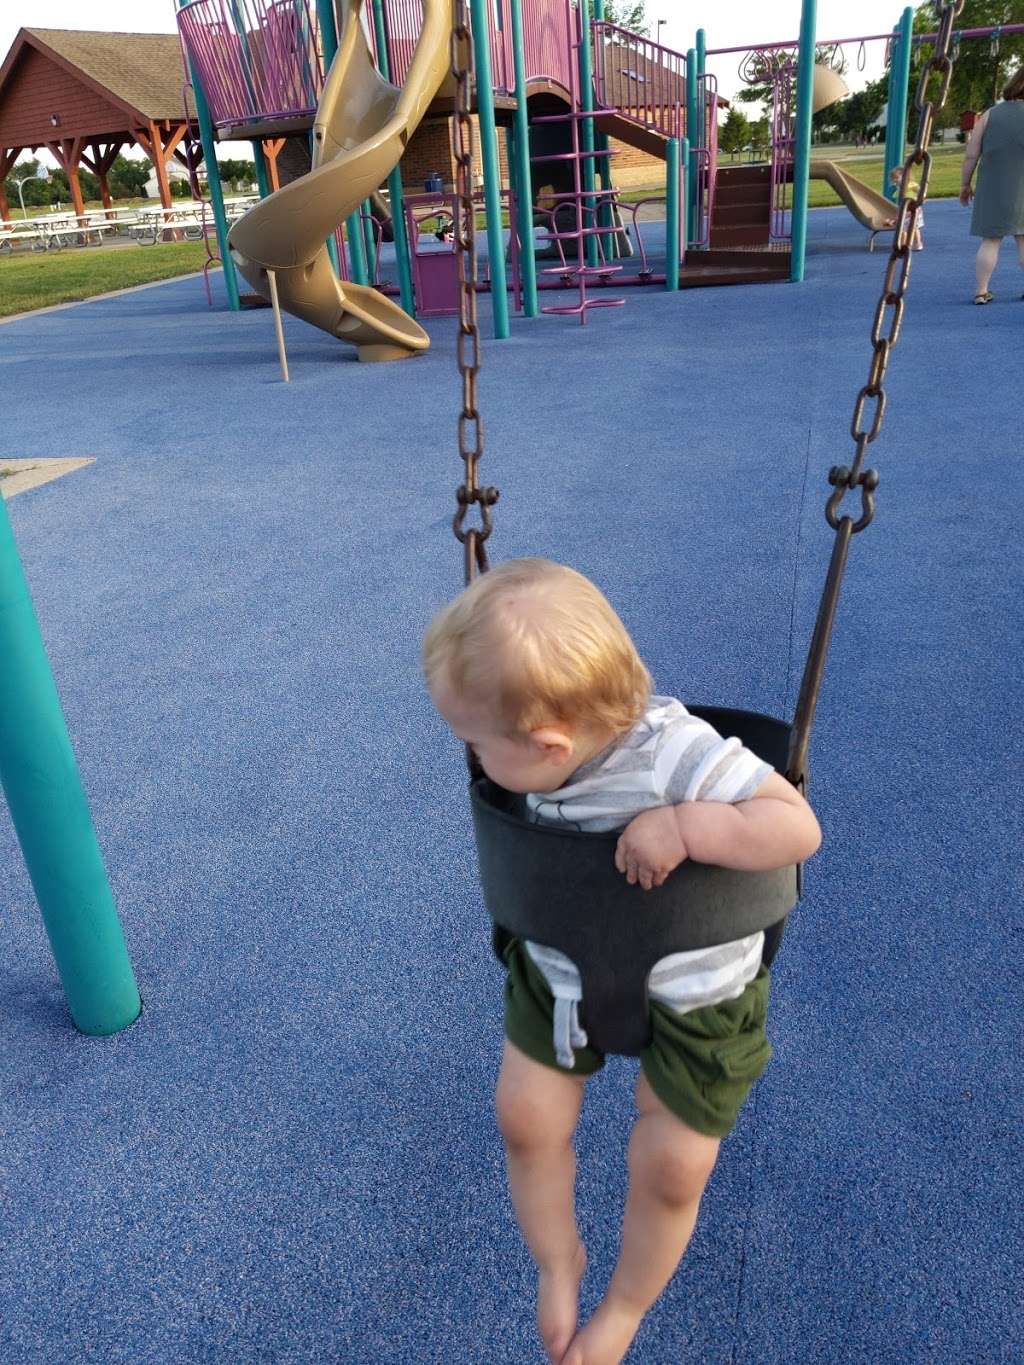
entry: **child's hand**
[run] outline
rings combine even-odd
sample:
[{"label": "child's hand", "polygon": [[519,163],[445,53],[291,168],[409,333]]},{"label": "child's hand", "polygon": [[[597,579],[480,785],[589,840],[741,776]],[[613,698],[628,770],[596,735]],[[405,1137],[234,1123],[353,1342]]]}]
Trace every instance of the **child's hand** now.
[{"label": "child's hand", "polygon": [[687,850],[679,829],[674,809],[670,807],[658,807],[643,812],[632,820],[621,835],[616,848],[615,861],[617,869],[625,875],[630,885],[639,884],[645,890],[662,885],[668,876],[687,856]]}]

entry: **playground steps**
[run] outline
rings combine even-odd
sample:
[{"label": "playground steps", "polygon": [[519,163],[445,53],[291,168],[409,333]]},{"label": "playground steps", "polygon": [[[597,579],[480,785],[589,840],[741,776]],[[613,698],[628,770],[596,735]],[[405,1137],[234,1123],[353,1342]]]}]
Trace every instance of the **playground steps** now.
[{"label": "playground steps", "polygon": [[597,128],[611,137],[655,157],[666,160],[667,138],[656,130],[647,128],[620,112],[609,112],[599,115],[595,120]]},{"label": "playground steps", "polygon": [[752,247],[767,246],[769,241],[771,205],[771,171],[768,165],[718,166],[710,240],[711,248]]},{"label": "playground steps", "polygon": [[752,250],[718,249],[713,247],[706,250],[689,252],[679,278],[680,288],[719,286],[738,284],[770,283],[788,280],[790,275],[791,259],[789,250]]}]

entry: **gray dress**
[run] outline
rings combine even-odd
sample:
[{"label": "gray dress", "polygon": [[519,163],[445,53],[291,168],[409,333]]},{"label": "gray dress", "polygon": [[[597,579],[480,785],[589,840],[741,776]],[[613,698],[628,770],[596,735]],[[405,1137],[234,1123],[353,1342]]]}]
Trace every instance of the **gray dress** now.
[{"label": "gray dress", "polygon": [[984,239],[1024,234],[1024,100],[1011,100],[996,105],[989,110],[983,135],[971,224],[971,233]]}]

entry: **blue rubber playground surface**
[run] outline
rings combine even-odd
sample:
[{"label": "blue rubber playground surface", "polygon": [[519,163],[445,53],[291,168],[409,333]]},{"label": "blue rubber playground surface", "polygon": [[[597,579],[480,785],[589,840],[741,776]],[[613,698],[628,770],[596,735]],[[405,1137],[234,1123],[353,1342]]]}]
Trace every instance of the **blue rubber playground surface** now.
[{"label": "blue rubber playground surface", "polygon": [[[196,278],[0,326],[0,391],[7,411],[38,416],[7,425],[8,456],[95,456],[86,469],[11,500],[9,508],[142,991],[144,1015],[119,1037],[91,1040],[73,1031],[9,819],[0,811],[0,1354],[3,1365],[170,1362],[522,1365],[543,1360],[533,1329],[533,1271],[511,1215],[490,1101],[501,1047],[501,982],[478,893],[459,750],[430,710],[417,667],[422,627],[459,584],[462,560],[449,528],[458,479],[454,322],[430,321],[434,349],[407,365],[360,366],[345,346],[288,319],[291,385],[279,383],[270,312],[209,311]],[[988,308],[973,308],[973,243],[958,205],[929,205],[927,250],[914,261],[904,332],[892,358],[876,521],[854,541],[812,747],[812,796],[826,835],[773,971],[773,1062],[724,1147],[687,1260],[636,1338],[633,1365],[1019,1361],[1021,1289],[1021,772],[1022,281],[1008,249]],[[661,690],[790,716],[832,539],[823,515],[829,466],[851,460],[850,411],[869,364],[869,331],[886,259],[839,209],[813,212],[806,284],[640,292],[581,327],[567,319],[516,320],[511,341],[484,344],[485,480],[500,486],[493,557],[537,553],[569,561],[603,586],[631,628]],[[617,1058],[591,1084],[579,1134],[581,1223],[591,1256],[583,1310],[598,1301],[616,1256],[635,1063]]]}]

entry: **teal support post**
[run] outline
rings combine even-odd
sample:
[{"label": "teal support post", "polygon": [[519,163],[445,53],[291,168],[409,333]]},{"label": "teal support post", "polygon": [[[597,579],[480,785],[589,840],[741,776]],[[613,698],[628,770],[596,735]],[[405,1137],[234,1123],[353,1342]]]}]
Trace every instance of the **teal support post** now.
[{"label": "teal support post", "polygon": [[266,157],[261,144],[259,140],[254,139],[251,143],[254,159],[257,183],[261,198],[267,198],[272,191]]},{"label": "teal support post", "polygon": [[[609,261],[619,255],[619,239],[615,231],[615,220],[611,202],[607,195],[602,195],[598,210],[598,222],[609,231],[600,238],[604,258]],[[610,191],[614,188],[611,167],[611,158],[608,154],[611,141],[606,133],[595,130],[595,151],[606,154],[596,156],[597,174],[602,191]],[[593,21],[602,22],[606,19],[605,0],[592,0]]]},{"label": "teal support post", "polygon": [[792,199],[791,281],[798,282],[804,279],[805,264],[812,120],[812,104],[816,30],[816,0],[803,0],[799,42],[795,121],[795,139]]},{"label": "teal support post", "polygon": [[501,184],[495,118],[493,82],[490,55],[487,9],[490,0],[471,0],[471,13],[476,81],[477,107],[483,167],[494,337],[499,340],[509,338],[510,330],[501,205]]},{"label": "teal support post", "polygon": [[698,182],[696,149],[699,144],[699,119],[697,89],[697,56],[695,48],[690,48],[686,55],[686,135],[690,148],[686,169],[686,234],[687,246],[692,241],[696,232]]},{"label": "teal support post", "polygon": [[376,277],[377,265],[377,254],[373,216],[373,203],[368,199],[363,202],[359,216],[365,252],[367,279],[367,283],[372,283]]},{"label": "teal support post", "polygon": [[890,95],[888,108],[886,132],[885,181],[883,193],[895,203],[899,191],[889,183],[891,171],[904,163],[905,155],[908,108],[908,94],[913,46],[913,9],[907,6],[902,13],[893,47],[890,75]]},{"label": "teal support post", "polygon": [[[397,166],[387,177],[401,303],[404,310],[415,317],[415,305],[404,203],[404,194],[400,170]],[[373,0],[372,10],[379,68],[385,79],[391,80],[390,55],[385,24],[383,0]]]},{"label": "teal support post", "polygon": [[0,705],[0,779],[40,909],[74,1023],[84,1034],[106,1035],[122,1031],[140,1015],[141,1001],[89,810],[78,773],[64,717],[17,550],[4,499],[0,495],[0,674],[3,678],[3,699]]},{"label": "teal support post", "polygon": [[[219,255],[222,263],[222,271],[229,308],[237,312],[241,307],[237,277],[228,247],[228,226],[216,154],[216,144],[211,116],[204,92],[195,72],[190,68],[190,77],[207,174],[207,181],[214,218]],[[182,8],[185,0],[178,0],[178,9]]]},{"label": "teal support post", "polygon": [[[354,213],[346,219],[345,225],[349,262],[349,272],[354,283],[366,285],[368,281],[365,255],[363,247],[360,217],[358,213]],[[338,38],[333,5],[333,0],[315,0],[325,72],[329,70],[338,49]]]},{"label": "teal support post", "polygon": [[[578,9],[580,29],[579,68],[581,113],[592,113],[594,108],[593,73],[590,10],[591,0],[578,0]],[[596,186],[595,168],[596,134],[594,118],[582,118],[580,125],[580,143],[583,154],[582,177],[585,196],[584,202],[583,225],[589,227],[597,225],[594,194]],[[589,234],[585,239],[585,258],[588,265],[595,266],[598,260],[598,249],[596,237]]]},{"label": "teal support post", "polygon": [[415,317],[415,300],[412,277],[410,250],[405,216],[404,195],[400,169],[396,167],[388,176],[388,185],[401,304],[404,310],[411,316]]},{"label": "teal support post", "polygon": [[682,158],[688,159],[689,152],[688,139],[669,138],[666,145],[666,290],[675,291],[679,288],[680,233],[682,210],[680,198],[681,166],[686,163]]},{"label": "teal support post", "polygon": [[514,125],[515,131],[515,177],[514,181],[521,243],[520,268],[522,280],[524,311],[527,317],[537,317],[539,310],[533,217],[532,170],[530,160],[529,123],[526,95],[525,49],[522,7],[522,0],[511,0],[511,16],[514,74],[517,102]]},{"label": "teal support post", "polygon": [[890,57],[887,88],[886,121],[881,191],[884,196],[889,197],[889,174],[892,161],[892,120],[891,116],[894,100],[895,71],[898,64],[899,26],[894,26],[890,47]]},{"label": "teal support post", "polygon": [[[698,148],[706,148],[707,144],[706,129],[706,97],[704,83],[704,79],[706,72],[706,36],[704,28],[699,28],[696,33],[695,51],[696,55],[696,73],[698,85],[698,116],[697,143]],[[691,132],[691,144],[694,138]]]}]

